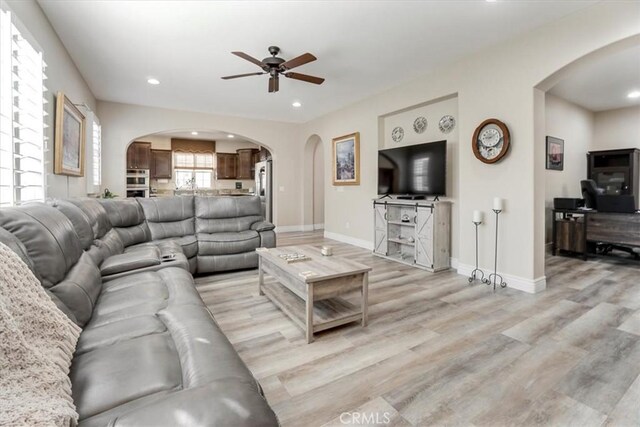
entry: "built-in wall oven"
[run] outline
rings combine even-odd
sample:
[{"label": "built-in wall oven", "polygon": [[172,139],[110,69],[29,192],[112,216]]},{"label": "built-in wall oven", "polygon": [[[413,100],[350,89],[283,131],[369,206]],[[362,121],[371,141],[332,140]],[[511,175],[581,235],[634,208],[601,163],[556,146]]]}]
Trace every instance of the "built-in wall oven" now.
[{"label": "built-in wall oven", "polygon": [[138,169],[136,170],[127,170],[126,175],[126,183],[127,197],[149,197],[150,177],[149,170],[143,169]]}]

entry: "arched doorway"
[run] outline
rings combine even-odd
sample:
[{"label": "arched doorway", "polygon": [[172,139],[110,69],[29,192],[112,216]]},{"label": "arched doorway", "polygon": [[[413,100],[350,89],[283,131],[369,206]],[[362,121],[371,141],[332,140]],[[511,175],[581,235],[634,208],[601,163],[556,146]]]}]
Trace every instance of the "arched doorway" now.
[{"label": "arched doorway", "polygon": [[307,139],[304,150],[303,203],[303,209],[304,229],[308,231],[324,229],[324,209],[325,169],[324,146],[321,139],[318,135],[312,135]]},{"label": "arched doorway", "polygon": [[[625,75],[624,64],[631,59],[631,63],[637,64],[640,50],[640,36],[636,35],[605,46],[581,57],[553,73],[534,87],[534,97],[536,156],[535,175],[536,191],[536,268],[542,268],[550,286],[562,283],[562,265],[555,257],[548,258],[554,236],[553,225],[555,219],[552,210],[555,198],[582,198],[580,181],[587,178],[587,152],[640,147],[634,138],[614,137],[608,132],[604,141],[601,129],[605,129],[607,124],[614,121],[620,129],[634,127],[636,134],[640,133],[640,125],[637,121],[639,107],[628,101],[623,83],[628,81]],[[554,166],[549,149],[551,144],[561,147],[562,158],[555,159],[558,164]],[[575,246],[580,239],[572,240],[566,253],[583,250],[583,245]],[[624,110],[635,108],[635,120],[623,120]],[[570,229],[569,223],[562,223],[562,231],[554,237],[562,239],[566,231]],[[628,91],[637,86],[637,79],[630,79]],[[579,222],[584,219],[578,215],[571,219]],[[610,106],[611,97],[617,100]],[[589,100],[590,95],[595,99]]]},{"label": "arched doorway", "polygon": [[132,197],[164,196],[195,192],[204,195],[228,195],[259,194],[263,202],[264,217],[274,220],[275,201],[271,198],[277,194],[270,188],[263,188],[266,182],[271,188],[273,181],[273,176],[264,177],[259,181],[256,172],[259,166],[268,163],[267,173],[272,174],[273,152],[263,144],[237,134],[216,130],[188,129],[186,130],[167,130],[134,138],[127,146],[125,159],[126,165],[126,181],[123,196]]}]

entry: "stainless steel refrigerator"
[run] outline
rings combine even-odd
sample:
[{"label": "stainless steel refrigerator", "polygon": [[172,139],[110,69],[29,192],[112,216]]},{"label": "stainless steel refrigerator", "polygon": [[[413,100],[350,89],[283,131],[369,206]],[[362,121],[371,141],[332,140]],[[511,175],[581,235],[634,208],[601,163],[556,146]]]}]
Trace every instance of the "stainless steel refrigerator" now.
[{"label": "stainless steel refrigerator", "polygon": [[259,162],[255,164],[255,171],[256,194],[260,196],[262,204],[263,217],[269,222],[273,222],[272,213],[273,207],[272,199],[273,195],[272,186],[272,161],[270,160]]}]

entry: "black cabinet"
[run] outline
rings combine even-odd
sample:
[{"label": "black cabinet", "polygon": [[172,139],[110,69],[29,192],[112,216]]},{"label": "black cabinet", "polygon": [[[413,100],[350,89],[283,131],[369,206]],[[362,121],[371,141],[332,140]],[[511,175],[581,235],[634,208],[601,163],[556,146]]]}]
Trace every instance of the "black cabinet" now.
[{"label": "black cabinet", "polygon": [[640,184],[640,150],[636,149],[617,149],[619,150],[593,151],[587,154],[587,163],[588,167],[587,176],[595,181],[597,186],[604,190],[604,194],[611,195],[634,195],[637,210],[639,206]]}]

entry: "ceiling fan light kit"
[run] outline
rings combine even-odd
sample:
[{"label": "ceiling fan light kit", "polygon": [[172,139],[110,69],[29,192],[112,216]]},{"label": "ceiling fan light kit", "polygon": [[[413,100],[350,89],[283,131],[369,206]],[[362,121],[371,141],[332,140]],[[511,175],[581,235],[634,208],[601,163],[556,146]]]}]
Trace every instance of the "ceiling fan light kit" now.
[{"label": "ceiling fan light kit", "polygon": [[221,77],[225,80],[258,75],[269,74],[268,93],[275,93],[279,91],[279,78],[282,74],[285,77],[319,85],[324,82],[324,78],[288,71],[292,69],[316,60],[318,59],[310,53],[306,53],[287,61],[277,56],[280,52],[280,48],[276,46],[270,46],[268,49],[272,57],[265,58],[261,61],[243,52],[235,51],[231,53],[252,63],[260,67],[264,71]]}]

